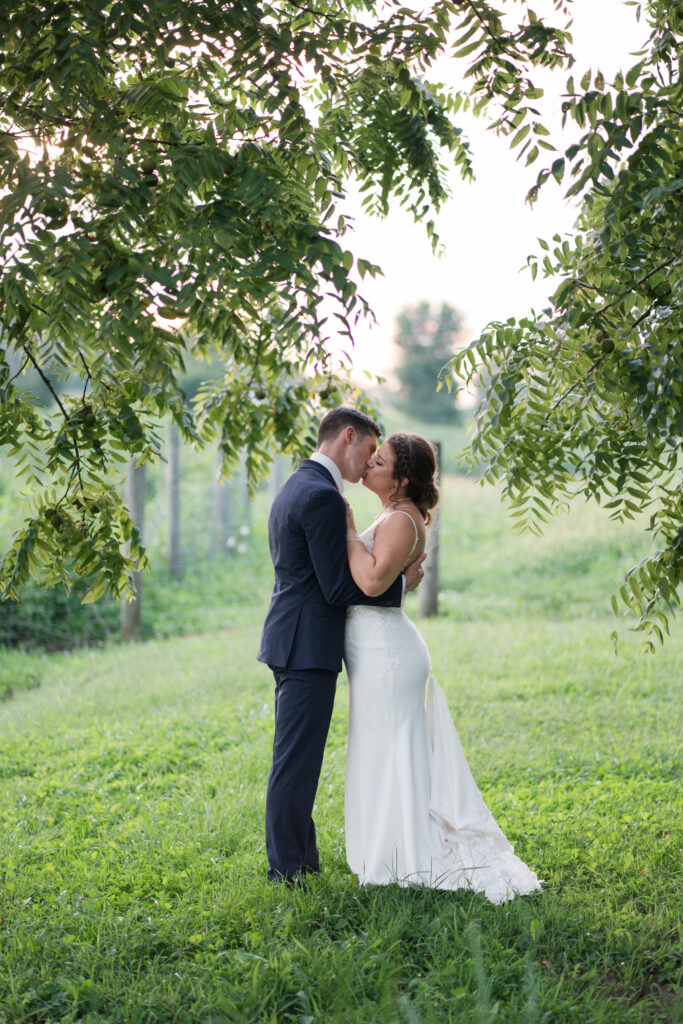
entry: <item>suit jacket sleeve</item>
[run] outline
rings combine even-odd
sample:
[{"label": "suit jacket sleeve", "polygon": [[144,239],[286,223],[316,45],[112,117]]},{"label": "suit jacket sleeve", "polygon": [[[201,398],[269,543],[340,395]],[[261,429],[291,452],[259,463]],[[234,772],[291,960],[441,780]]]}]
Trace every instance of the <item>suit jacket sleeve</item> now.
[{"label": "suit jacket sleeve", "polygon": [[332,606],[344,606],[359,604],[400,607],[403,594],[403,586],[400,574],[384,594],[374,597],[367,597],[354,582],[348,565],[346,538],[346,508],[338,491],[326,488],[319,490],[305,508],[302,518],[305,535],[316,575],[326,601]]}]

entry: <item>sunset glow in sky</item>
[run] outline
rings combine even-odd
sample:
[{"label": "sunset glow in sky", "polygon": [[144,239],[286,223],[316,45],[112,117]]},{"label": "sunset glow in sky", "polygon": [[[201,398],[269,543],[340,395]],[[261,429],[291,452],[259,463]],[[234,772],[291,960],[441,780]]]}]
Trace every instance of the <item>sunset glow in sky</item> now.
[{"label": "sunset glow in sky", "polygon": [[[577,212],[562,197],[564,190],[551,179],[542,190],[538,203],[530,210],[523,199],[544,164],[542,155],[529,169],[517,161],[506,140],[486,131],[486,122],[464,114],[457,119],[470,142],[476,177],[475,184],[463,183],[455,173],[451,178],[452,198],[435,221],[445,252],[440,259],[433,255],[423,226],[415,226],[408,215],[396,209],[383,221],[364,214],[358,201],[346,205],[355,220],[355,231],[345,237],[345,247],[383,267],[384,277],[365,281],[361,290],[376,313],[378,325],[361,324],[356,330],[356,345],[352,355],[355,369],[388,374],[395,359],[392,340],[396,315],[406,306],[425,300],[435,303],[448,302],[462,313],[468,338],[475,337],[488,322],[543,308],[553,286],[539,277],[534,283],[529,272],[523,269],[527,256],[539,250],[537,239],[570,232]],[[619,68],[628,69],[637,59],[629,55],[642,47],[649,34],[646,22],[637,23],[634,11],[620,0],[574,0],[573,51],[577,62],[571,72],[577,83],[588,68],[601,69],[609,82]],[[561,102],[567,76],[566,72],[536,76],[547,94],[539,105],[555,146],[564,151],[571,138],[561,136]],[[457,61],[441,59],[431,78],[457,87],[461,65]],[[536,3],[534,7],[541,16],[544,7]]]}]

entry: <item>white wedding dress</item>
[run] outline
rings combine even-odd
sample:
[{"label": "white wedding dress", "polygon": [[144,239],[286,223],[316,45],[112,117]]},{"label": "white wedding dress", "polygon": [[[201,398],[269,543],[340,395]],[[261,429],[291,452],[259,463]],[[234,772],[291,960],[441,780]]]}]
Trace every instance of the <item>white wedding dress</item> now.
[{"label": "white wedding dress", "polygon": [[[485,804],[466,761],[444,694],[430,674],[430,659],[424,640],[402,608],[351,606],[347,613],[344,657],[349,681],[349,717],[345,806],[347,863],[363,885],[420,885],[449,890],[467,888],[484,893],[493,904],[540,889],[538,877],[516,855]],[[368,550],[372,552],[375,530],[384,517],[402,510],[384,512],[360,537]]]}]

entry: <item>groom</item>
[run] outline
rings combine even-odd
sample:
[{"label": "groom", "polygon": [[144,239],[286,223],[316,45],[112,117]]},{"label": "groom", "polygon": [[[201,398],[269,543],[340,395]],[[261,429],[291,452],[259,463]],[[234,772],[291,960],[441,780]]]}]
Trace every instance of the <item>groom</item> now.
[{"label": "groom", "polygon": [[352,408],[340,407],[328,412],[319,426],[317,451],[289,478],[273,502],[269,519],[269,544],[276,577],[270,607],[264,624],[258,660],[267,663],[275,676],[275,729],[272,766],[268,781],[266,805],[266,841],[269,880],[301,883],[308,872],[319,872],[319,858],[312,812],[343,654],[346,607],[355,603],[400,607],[403,591],[416,588],[422,577],[423,554],[380,597],[367,598],[352,580],[347,560],[346,517],[342,479],[356,483],[371,463],[381,430],[370,417]]}]

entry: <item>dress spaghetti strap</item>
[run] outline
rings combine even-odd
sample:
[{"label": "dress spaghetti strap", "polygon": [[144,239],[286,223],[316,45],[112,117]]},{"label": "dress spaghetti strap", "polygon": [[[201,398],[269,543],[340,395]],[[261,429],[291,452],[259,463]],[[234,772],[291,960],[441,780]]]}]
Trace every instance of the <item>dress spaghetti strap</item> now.
[{"label": "dress spaghetti strap", "polygon": [[419,539],[419,534],[417,526],[413,517],[410,513],[403,509],[397,509],[392,509],[388,511],[387,516],[395,513],[399,513],[403,514],[409,518],[413,526],[415,533],[415,541],[408,555],[406,566],[411,558]]}]

